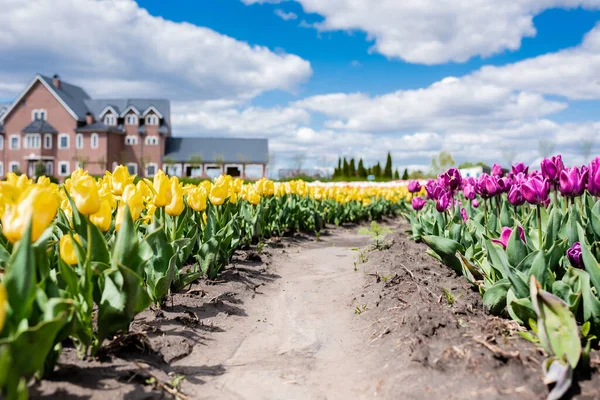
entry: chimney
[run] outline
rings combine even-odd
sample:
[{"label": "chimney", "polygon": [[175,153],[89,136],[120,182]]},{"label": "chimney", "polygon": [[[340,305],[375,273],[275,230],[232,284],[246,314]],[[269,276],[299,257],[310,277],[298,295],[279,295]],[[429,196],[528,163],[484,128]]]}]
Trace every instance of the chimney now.
[{"label": "chimney", "polygon": [[87,125],[91,125],[94,121],[94,119],[93,115],[89,112],[87,112],[86,115],[86,123]]},{"label": "chimney", "polygon": [[61,81],[60,78],[58,74],[55,74],[53,77],[53,84],[55,88],[60,89],[61,85]]}]

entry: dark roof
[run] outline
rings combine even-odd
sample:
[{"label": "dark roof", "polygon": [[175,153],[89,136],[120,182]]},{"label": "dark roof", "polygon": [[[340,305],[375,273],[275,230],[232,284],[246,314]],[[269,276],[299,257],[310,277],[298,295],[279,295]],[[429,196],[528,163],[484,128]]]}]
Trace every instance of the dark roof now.
[{"label": "dark roof", "polygon": [[50,125],[49,123],[44,120],[40,119],[36,119],[27,126],[21,131],[24,133],[47,133],[56,134],[58,133],[55,128]]},{"label": "dark roof", "polygon": [[178,162],[185,162],[198,157],[204,162],[211,163],[221,162],[228,163],[268,163],[268,139],[250,139],[228,138],[223,139],[215,138],[196,138],[168,137],[166,142],[165,159],[171,159]]},{"label": "dark roof", "polygon": [[111,106],[117,113],[121,113],[126,110],[129,106],[134,106],[142,115],[149,107],[153,106],[167,121],[170,121],[170,104],[169,100],[163,99],[87,99],[85,103],[90,112],[96,117],[96,119],[100,118],[100,114],[106,107]]},{"label": "dark roof", "polygon": [[100,121],[96,121],[91,124],[76,128],[77,132],[108,132],[123,133],[122,125],[118,127],[116,126],[111,126],[107,125]]},{"label": "dark roof", "polygon": [[60,88],[55,87],[53,84],[53,78],[41,75],[39,75],[41,79],[45,81],[57,95],[77,116],[79,120],[85,120],[85,116],[88,111],[85,101],[91,98],[81,87],[70,84],[61,80]]}]

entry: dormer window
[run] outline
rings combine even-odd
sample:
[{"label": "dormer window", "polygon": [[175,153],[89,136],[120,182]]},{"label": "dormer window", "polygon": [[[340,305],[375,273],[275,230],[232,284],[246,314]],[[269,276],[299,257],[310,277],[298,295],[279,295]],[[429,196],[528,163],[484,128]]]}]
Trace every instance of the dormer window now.
[{"label": "dormer window", "polygon": [[157,115],[147,115],[145,121],[146,125],[158,125],[159,121],[159,119]]},{"label": "dormer window", "polygon": [[133,114],[128,114],[125,119],[125,123],[128,125],[135,125],[137,126],[139,121],[137,115]]},{"label": "dormer window", "polygon": [[104,124],[108,126],[112,126],[116,125],[116,117],[111,113],[109,114],[107,114],[104,118]]},{"label": "dormer window", "polygon": [[34,120],[47,120],[47,111],[44,109],[34,109],[31,114],[32,118],[32,122]]}]

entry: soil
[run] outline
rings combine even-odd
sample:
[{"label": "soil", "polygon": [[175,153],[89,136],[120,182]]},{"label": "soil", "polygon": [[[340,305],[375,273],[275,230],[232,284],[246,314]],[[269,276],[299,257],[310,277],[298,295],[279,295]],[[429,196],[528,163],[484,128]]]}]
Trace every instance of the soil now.
[{"label": "soil", "polygon": [[[53,374],[30,388],[31,397],[41,399],[153,399],[179,397],[194,399],[443,399],[544,399],[549,391],[542,382],[541,363],[544,357],[541,350],[517,334],[521,328],[509,320],[490,316],[484,312],[479,294],[464,280],[426,254],[426,246],[409,241],[404,233],[408,226],[400,220],[390,220],[384,223],[394,229],[381,250],[373,249],[368,238],[357,234],[358,226],[352,225],[330,229],[317,240],[302,234],[270,241],[262,250],[256,248],[237,251],[233,261],[216,282],[202,281],[170,297],[162,309],[150,308],[136,317],[129,333],[107,344],[97,360],[78,360],[75,349],[66,347]],[[569,397],[580,399],[600,399],[600,380],[595,372],[591,377],[581,377]],[[176,376],[184,376],[177,393],[172,387]],[[600,365],[600,357],[595,352],[592,357],[593,365]]]}]

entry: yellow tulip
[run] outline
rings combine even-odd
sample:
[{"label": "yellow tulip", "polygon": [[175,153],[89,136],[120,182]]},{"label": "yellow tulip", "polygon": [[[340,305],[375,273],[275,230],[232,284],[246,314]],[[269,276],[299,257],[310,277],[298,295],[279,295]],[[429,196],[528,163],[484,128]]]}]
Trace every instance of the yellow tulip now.
[{"label": "yellow tulip", "polygon": [[256,190],[251,187],[248,190],[247,197],[247,201],[252,204],[255,205],[259,204],[260,202],[260,196]]},{"label": "yellow tulip", "polygon": [[129,207],[130,211],[133,221],[136,221],[139,217],[144,208],[143,197],[141,193],[137,189],[135,185],[130,184],[125,187],[122,198],[122,206],[126,203]]},{"label": "yellow tulip", "polygon": [[171,201],[165,208],[166,214],[173,216],[178,216],[183,212],[184,208],[183,192],[177,177],[171,177]]},{"label": "yellow tulip", "polygon": [[104,232],[108,231],[111,225],[112,219],[112,209],[109,200],[103,199],[100,206],[99,211],[89,216],[90,220],[100,231]]},{"label": "yellow tulip", "polygon": [[54,190],[48,187],[32,186],[23,193],[16,204],[7,205],[1,219],[2,223],[2,231],[5,237],[12,243],[19,241],[30,221],[32,221],[31,241],[36,241],[55,218],[59,204],[59,198]]},{"label": "yellow tulip", "polygon": [[130,175],[128,170],[126,166],[120,165],[115,168],[114,172],[110,175],[112,179],[112,185],[113,193],[118,196],[123,194],[126,187],[134,181],[136,175]]},{"label": "yellow tulip", "polygon": [[[59,244],[59,251],[61,259],[68,265],[76,265],[78,262],[77,252],[76,252],[72,237],[68,234],[64,234],[61,238]],[[81,241],[79,235],[75,234],[74,239],[81,245]]]},{"label": "yellow tulip", "polygon": [[89,215],[97,213],[100,208],[100,198],[98,190],[98,187],[94,178],[88,175],[89,176],[84,176],[76,180],[72,180],[71,190],[70,194],[79,212],[84,215]]},{"label": "yellow tulip", "polygon": [[210,193],[212,187],[212,183],[208,180],[204,180],[197,186],[204,188],[207,194]]},{"label": "yellow tulip", "polygon": [[153,183],[153,187],[155,192],[155,196],[154,203],[157,207],[162,207],[166,206],[171,203],[172,197],[171,187],[171,183],[169,179],[162,170],[159,170],[157,174],[154,176]]},{"label": "yellow tulip", "polygon": [[187,199],[187,203],[193,210],[198,212],[206,210],[207,200],[207,193],[203,187],[194,187],[189,193]]},{"label": "yellow tulip", "polygon": [[211,190],[210,193],[209,197],[210,201],[213,205],[222,205],[225,201],[228,195],[228,189],[226,186],[222,185],[214,185]]},{"label": "yellow tulip", "polygon": [[1,282],[0,285],[0,333],[1,335],[5,322],[8,303],[8,299],[7,292],[5,287]]}]

